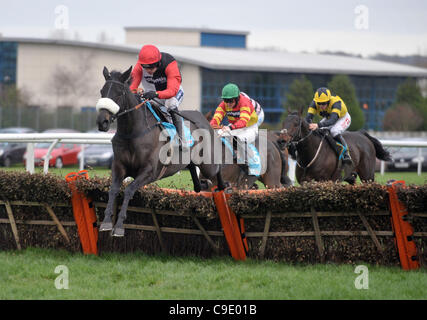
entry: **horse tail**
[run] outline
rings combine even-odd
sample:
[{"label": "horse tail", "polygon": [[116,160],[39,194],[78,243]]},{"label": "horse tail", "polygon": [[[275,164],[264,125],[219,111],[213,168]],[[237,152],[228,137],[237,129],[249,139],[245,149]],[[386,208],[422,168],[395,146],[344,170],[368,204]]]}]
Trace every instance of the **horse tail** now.
[{"label": "horse tail", "polygon": [[385,161],[390,161],[393,159],[392,158],[389,152],[385,149],[384,148],[380,141],[374,137],[373,137],[366,132],[365,130],[361,130],[361,134],[362,132],[373,144],[375,148],[376,156],[379,159]]}]

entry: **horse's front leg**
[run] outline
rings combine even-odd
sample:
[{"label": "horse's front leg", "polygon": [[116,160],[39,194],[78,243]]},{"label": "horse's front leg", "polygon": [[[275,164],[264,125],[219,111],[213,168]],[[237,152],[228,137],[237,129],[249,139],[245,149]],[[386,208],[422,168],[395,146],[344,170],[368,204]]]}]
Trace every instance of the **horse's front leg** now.
[{"label": "horse's front leg", "polygon": [[200,192],[202,188],[201,187],[201,183],[199,178],[197,174],[196,167],[194,164],[195,163],[189,163],[191,164],[187,167],[189,168],[193,183],[194,187],[194,191],[198,193],[199,192]]},{"label": "horse's front leg", "polygon": [[114,202],[120,189],[125,173],[124,169],[117,165],[113,164],[112,177],[112,183],[110,187],[109,193],[109,197],[106,209],[104,215],[104,219],[100,227],[99,231],[111,231],[113,228],[112,217]]},{"label": "horse's front leg", "polygon": [[141,187],[153,181],[152,175],[151,170],[146,170],[136,178],[133,182],[128,185],[124,191],[124,198],[118,218],[116,223],[114,227],[112,235],[115,236],[120,237],[124,236],[124,232],[125,233],[123,224],[126,218],[127,214],[127,210],[129,202],[133,197],[135,192]]}]

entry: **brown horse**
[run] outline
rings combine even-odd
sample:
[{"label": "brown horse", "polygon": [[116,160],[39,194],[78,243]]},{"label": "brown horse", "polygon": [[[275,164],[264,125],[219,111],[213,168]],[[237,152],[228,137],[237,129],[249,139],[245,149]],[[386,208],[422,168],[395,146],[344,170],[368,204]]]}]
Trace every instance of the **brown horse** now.
[{"label": "brown horse", "polygon": [[[334,151],[329,142],[328,131],[319,130],[313,131],[309,130],[309,125],[302,116],[300,112],[291,112],[284,121],[282,126],[281,137],[285,142],[288,147],[291,143],[296,147],[297,157],[296,178],[299,183],[312,180],[319,181],[341,181],[341,166],[335,151]],[[354,165],[353,172],[359,176],[362,182],[369,181],[374,181],[375,175],[375,166],[376,158],[386,161],[391,159],[389,152],[385,150],[380,141],[370,135],[365,131],[361,130],[356,132],[345,132],[343,135],[348,145],[350,154]],[[354,185],[356,176],[355,175],[351,180],[346,181]]]},{"label": "brown horse", "polygon": [[[260,152],[260,158],[267,157],[260,162],[265,163],[266,167],[263,171],[264,173],[259,176],[248,175],[243,165],[235,164],[223,164],[221,171],[223,179],[231,184],[231,186],[241,189],[248,189],[254,187],[256,181],[261,181],[266,188],[278,188],[290,186],[292,183],[287,174],[289,169],[288,162],[288,152],[286,148],[282,148],[277,142],[280,137],[280,133],[271,131],[267,131],[267,151],[265,155]],[[213,112],[209,112],[204,116],[210,121]],[[259,139],[257,138],[254,145],[259,146]],[[207,184],[205,188],[209,188],[211,184]],[[214,186],[216,183],[215,179],[212,182]],[[205,177],[201,177],[202,180]]]}]

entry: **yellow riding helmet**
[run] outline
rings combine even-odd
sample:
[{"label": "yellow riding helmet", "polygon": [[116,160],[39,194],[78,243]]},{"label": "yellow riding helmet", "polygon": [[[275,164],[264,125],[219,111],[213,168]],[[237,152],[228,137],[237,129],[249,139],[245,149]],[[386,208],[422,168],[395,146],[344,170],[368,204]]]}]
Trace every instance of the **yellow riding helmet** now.
[{"label": "yellow riding helmet", "polygon": [[314,96],[314,100],[316,103],[321,103],[328,102],[331,98],[331,93],[329,89],[324,87],[318,88]]}]

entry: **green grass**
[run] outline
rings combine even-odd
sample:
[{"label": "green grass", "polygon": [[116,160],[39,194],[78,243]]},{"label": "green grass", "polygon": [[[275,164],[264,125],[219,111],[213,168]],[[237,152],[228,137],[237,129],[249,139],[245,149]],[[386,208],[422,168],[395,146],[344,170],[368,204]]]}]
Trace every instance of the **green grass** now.
[{"label": "green grass", "polygon": [[[0,252],[0,299],[184,299],[254,299],[258,300],[273,299],[427,299],[427,274],[426,270],[404,271],[398,267],[383,267],[367,265],[369,273],[369,289],[356,289],[354,283],[358,275],[354,271],[356,265],[292,265],[267,261],[248,260],[243,262],[237,262],[229,258],[220,258],[204,259],[192,257],[181,258],[164,256],[148,256],[141,253],[127,254],[104,254],[98,257],[70,253],[66,251],[29,248],[20,252],[14,251]],[[59,265],[66,265],[69,271],[69,289],[55,289],[55,279],[60,275],[55,273],[55,268]]]}]

